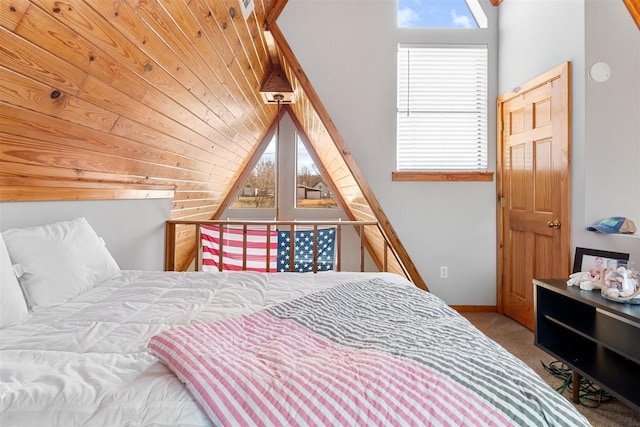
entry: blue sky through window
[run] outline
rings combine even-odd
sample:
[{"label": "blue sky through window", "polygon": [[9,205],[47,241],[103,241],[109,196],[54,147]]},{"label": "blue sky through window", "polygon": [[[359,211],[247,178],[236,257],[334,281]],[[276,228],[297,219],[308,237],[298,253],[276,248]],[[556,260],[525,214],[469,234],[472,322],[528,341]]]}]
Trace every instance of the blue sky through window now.
[{"label": "blue sky through window", "polygon": [[476,21],[465,0],[398,0],[398,26],[401,28],[478,28]]}]

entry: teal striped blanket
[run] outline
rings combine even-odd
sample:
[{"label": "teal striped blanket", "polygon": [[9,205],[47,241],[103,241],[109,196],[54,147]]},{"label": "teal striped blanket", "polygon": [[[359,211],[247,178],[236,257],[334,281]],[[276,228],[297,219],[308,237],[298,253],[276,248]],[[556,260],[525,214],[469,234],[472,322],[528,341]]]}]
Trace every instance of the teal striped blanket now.
[{"label": "teal striped blanket", "polygon": [[389,283],[379,278],[342,284],[250,314],[213,323],[174,328],[153,337],[148,348],[182,380],[215,425],[309,425],[360,426],[364,425],[425,426],[589,426],[588,422],[567,400],[552,389],[529,367],[479,331],[438,297],[409,285]]}]

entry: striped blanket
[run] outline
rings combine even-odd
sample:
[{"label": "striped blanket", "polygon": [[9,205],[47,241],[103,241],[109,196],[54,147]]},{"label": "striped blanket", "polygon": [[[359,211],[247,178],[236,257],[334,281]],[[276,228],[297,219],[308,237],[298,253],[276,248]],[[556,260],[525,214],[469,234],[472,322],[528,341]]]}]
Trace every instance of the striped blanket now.
[{"label": "striped blanket", "polygon": [[409,285],[389,283],[379,278],[335,285],[336,286],[250,314],[213,323],[174,328],[151,338],[148,348],[182,380],[215,425],[341,425],[544,426],[589,426],[588,422],[560,395],[553,390],[525,364],[484,335],[438,298]]}]

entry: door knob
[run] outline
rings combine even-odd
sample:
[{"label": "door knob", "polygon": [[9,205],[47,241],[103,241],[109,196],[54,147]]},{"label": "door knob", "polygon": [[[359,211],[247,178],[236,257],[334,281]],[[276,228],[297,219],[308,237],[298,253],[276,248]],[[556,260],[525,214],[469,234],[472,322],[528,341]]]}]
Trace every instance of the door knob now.
[{"label": "door knob", "polygon": [[552,221],[547,222],[548,227],[550,228],[559,229],[561,225],[558,219],[555,219]]}]

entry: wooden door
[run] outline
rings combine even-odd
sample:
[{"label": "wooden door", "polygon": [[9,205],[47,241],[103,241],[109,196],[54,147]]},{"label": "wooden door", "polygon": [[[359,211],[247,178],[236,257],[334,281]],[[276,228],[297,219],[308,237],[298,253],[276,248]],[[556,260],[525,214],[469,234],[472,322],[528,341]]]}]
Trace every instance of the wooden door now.
[{"label": "wooden door", "polygon": [[569,93],[570,63],[565,63],[498,98],[498,235],[499,243],[498,266],[498,306],[501,312],[532,330],[534,326],[532,278],[568,278],[570,271],[570,194]]}]

